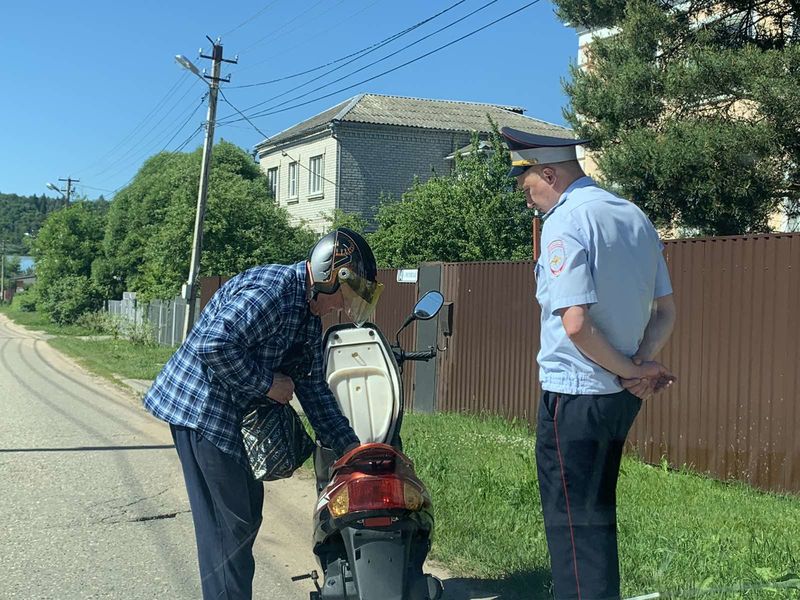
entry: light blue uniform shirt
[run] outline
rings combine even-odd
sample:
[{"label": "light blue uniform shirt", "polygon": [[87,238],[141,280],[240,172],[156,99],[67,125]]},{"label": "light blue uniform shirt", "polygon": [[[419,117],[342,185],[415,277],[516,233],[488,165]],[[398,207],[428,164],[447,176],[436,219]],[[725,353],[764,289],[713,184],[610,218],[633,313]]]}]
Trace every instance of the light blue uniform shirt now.
[{"label": "light blue uniform shirt", "polygon": [[571,184],[554,207],[545,215],[541,241],[542,254],[536,265],[537,299],[541,307],[541,345],[538,357],[542,390],[570,394],[612,394],[622,390],[619,378],[584,356],[567,336],[558,311],[577,305],[589,305],[590,317],[612,346],[626,356],[632,356],[637,352],[650,317],[653,300],[673,293],[658,234],[646,215],[633,203],[617,197],[599,187],[590,177],[583,177]]}]

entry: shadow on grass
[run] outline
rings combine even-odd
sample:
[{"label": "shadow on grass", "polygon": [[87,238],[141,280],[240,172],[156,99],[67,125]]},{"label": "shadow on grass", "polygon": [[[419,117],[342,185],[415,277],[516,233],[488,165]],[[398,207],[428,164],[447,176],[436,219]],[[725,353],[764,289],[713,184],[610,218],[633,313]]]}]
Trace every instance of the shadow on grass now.
[{"label": "shadow on grass", "polygon": [[549,590],[551,585],[551,575],[549,571],[541,570],[530,570],[512,574],[502,579],[452,578],[444,581],[444,594],[442,600],[472,600],[481,599],[504,600],[550,600],[552,597]]}]

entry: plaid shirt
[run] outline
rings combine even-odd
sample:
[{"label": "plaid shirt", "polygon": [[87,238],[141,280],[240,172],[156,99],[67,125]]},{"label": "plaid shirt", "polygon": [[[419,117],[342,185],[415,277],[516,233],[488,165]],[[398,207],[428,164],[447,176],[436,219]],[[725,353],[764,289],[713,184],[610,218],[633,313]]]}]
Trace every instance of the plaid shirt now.
[{"label": "plaid shirt", "polygon": [[240,429],[241,418],[252,402],[265,400],[273,380],[273,373],[279,372],[290,347],[296,344],[304,345],[311,360],[310,375],[294,380],[296,394],[311,424],[323,443],[338,453],[358,439],[340,409],[324,378],[321,339],[321,319],[310,314],[307,302],[306,266],[304,261],[291,266],[269,265],[252,268],[234,277],[218,290],[185,341],[167,363],[144,398],[144,406],[153,415],[171,424],[194,429],[224,452],[230,454],[249,470]]}]

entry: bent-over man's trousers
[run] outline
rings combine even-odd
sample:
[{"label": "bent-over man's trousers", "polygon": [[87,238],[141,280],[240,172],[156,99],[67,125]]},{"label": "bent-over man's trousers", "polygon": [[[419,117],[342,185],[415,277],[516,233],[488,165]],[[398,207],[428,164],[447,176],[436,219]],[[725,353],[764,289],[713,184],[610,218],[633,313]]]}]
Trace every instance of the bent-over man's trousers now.
[{"label": "bent-over man's trousers", "polygon": [[261,523],[264,493],[262,482],[258,481],[228,454],[224,453],[194,430],[171,425],[172,434],[182,466],[194,524],[204,600],[250,600],[252,596],[252,582],[255,569],[252,548]]}]

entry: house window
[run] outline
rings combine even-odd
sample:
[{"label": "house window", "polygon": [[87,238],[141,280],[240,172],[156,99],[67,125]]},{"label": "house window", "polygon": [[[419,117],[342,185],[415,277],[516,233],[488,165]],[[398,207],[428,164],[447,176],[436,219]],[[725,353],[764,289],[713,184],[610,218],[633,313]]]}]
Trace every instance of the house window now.
[{"label": "house window", "polygon": [[289,198],[297,198],[298,194],[298,162],[291,162],[288,167],[288,194]]},{"label": "house window", "polygon": [[279,169],[276,167],[267,170],[267,183],[269,192],[273,199],[273,200],[278,201],[278,173]]},{"label": "house window", "polygon": [[323,155],[311,157],[309,165],[309,195],[323,195],[323,180],[322,176],[323,170]]}]

